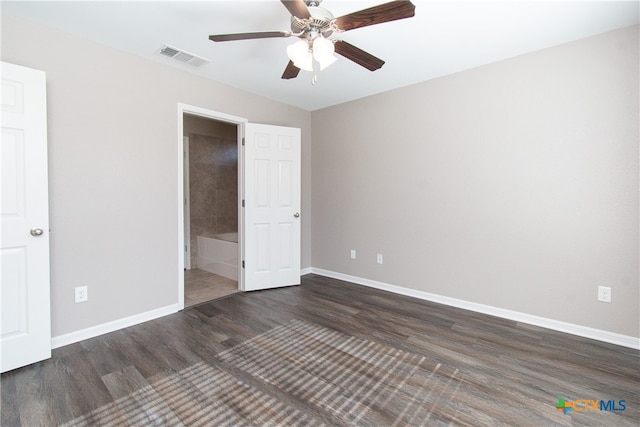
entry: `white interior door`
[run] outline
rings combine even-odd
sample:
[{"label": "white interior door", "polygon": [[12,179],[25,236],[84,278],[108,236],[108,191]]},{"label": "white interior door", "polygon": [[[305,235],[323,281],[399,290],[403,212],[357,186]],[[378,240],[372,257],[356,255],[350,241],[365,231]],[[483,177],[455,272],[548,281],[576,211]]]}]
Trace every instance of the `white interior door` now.
[{"label": "white interior door", "polygon": [[300,129],[258,124],[246,123],[245,128],[244,167],[244,270],[244,290],[246,291],[294,285],[300,284],[300,172],[301,136]]},{"label": "white interior door", "polygon": [[46,81],[44,72],[2,62],[1,67],[1,158],[1,247],[0,338],[0,368],[3,372],[48,358],[51,354],[49,254],[48,187],[46,109]]}]

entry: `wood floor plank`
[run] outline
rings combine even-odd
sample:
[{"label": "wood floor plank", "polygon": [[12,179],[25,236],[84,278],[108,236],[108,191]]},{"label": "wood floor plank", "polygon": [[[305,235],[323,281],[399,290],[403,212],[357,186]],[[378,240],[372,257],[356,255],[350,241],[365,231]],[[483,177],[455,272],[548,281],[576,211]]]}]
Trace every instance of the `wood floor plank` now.
[{"label": "wood floor plank", "polygon": [[131,365],[132,361],[125,355],[124,350],[129,344],[126,339],[124,333],[117,331],[112,333],[106,334],[99,337],[86,340],[80,343],[82,348],[89,354],[89,359],[97,374],[101,376],[124,368]]},{"label": "wood floor plank", "polygon": [[[25,426],[40,425],[58,425],[62,420],[72,418],[73,414],[61,402],[58,396],[48,394],[53,392],[51,384],[47,384],[47,379],[52,377],[46,373],[55,369],[55,361],[48,360],[31,365],[9,373],[13,378],[16,385],[15,390],[14,407],[10,409],[19,412],[19,425]],[[3,387],[2,394],[10,392]],[[3,406],[2,413],[6,410]],[[3,378],[8,374],[4,373]]]},{"label": "wood floor plank", "polygon": [[16,386],[16,398],[19,408],[21,425],[27,426],[38,425],[58,425],[66,420],[90,411],[103,404],[110,401],[111,397],[99,378],[85,352],[75,352],[43,361],[18,370],[18,374],[14,379]]},{"label": "wood floor plank", "polygon": [[20,417],[19,408],[17,400],[17,394],[15,384],[15,379],[19,374],[19,369],[2,375],[0,382],[0,388],[2,391],[1,396],[0,425],[9,426],[20,425]]},{"label": "wood floor plank", "polygon": [[147,381],[134,366],[128,366],[124,368],[102,376],[102,380],[114,400],[118,399],[150,385]]}]

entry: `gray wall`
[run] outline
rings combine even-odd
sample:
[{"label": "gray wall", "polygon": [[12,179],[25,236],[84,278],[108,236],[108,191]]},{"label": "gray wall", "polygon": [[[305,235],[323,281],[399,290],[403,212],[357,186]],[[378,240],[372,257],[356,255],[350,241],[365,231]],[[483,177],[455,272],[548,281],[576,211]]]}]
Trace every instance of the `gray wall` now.
[{"label": "gray wall", "polygon": [[[178,106],[179,102],[249,119],[254,122],[302,128],[302,267],[310,267],[310,113],[208,80],[46,27],[3,14],[1,58],[5,61],[41,70],[47,72],[51,252],[52,332],[54,337],[177,303],[178,257]],[[73,288],[80,285],[89,285],[89,302],[74,305]]]},{"label": "gray wall", "polygon": [[[312,113],[313,222],[312,247],[314,267],[422,291],[636,337],[640,336],[639,302],[638,31],[637,27],[589,38]],[[613,301],[609,304],[596,301],[597,285],[612,286]],[[384,265],[376,265],[376,253],[384,254]],[[349,249],[357,249],[358,259],[350,260]]]}]

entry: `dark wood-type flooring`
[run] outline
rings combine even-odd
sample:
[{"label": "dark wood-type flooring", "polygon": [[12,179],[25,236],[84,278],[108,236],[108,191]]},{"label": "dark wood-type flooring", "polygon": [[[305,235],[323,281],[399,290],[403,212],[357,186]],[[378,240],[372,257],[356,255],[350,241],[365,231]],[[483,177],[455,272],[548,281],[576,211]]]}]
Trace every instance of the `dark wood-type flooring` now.
[{"label": "dark wood-type flooring", "polygon": [[[220,353],[293,320],[300,320],[358,338],[419,355],[458,370],[461,381],[454,395],[440,397],[449,399],[477,425],[540,425],[542,419],[545,425],[596,425],[605,426],[640,425],[640,356],[639,351],[385,292],[315,275],[306,275],[300,286],[232,295],[187,309],[179,313],[54,350],[51,359],[3,374],[1,378],[1,426],[59,425],[101,407],[141,387],[199,363],[211,363]],[[566,415],[554,408],[560,398],[572,401],[580,399],[625,401],[625,411],[571,411]],[[449,420],[444,413],[428,424],[459,424],[461,419],[452,413]],[[312,411],[302,400],[278,394],[301,412]],[[326,424],[342,425],[327,412],[321,416]]]}]

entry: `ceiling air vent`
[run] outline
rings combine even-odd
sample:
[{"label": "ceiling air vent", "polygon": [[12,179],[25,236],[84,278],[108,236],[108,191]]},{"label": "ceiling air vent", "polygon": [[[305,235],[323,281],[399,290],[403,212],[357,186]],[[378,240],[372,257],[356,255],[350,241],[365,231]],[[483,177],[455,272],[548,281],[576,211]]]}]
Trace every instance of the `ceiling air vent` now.
[{"label": "ceiling air vent", "polygon": [[209,60],[176,48],[168,45],[163,45],[161,49],[159,50],[159,54],[173,59],[179,62],[193,66],[198,67],[209,62]]}]

